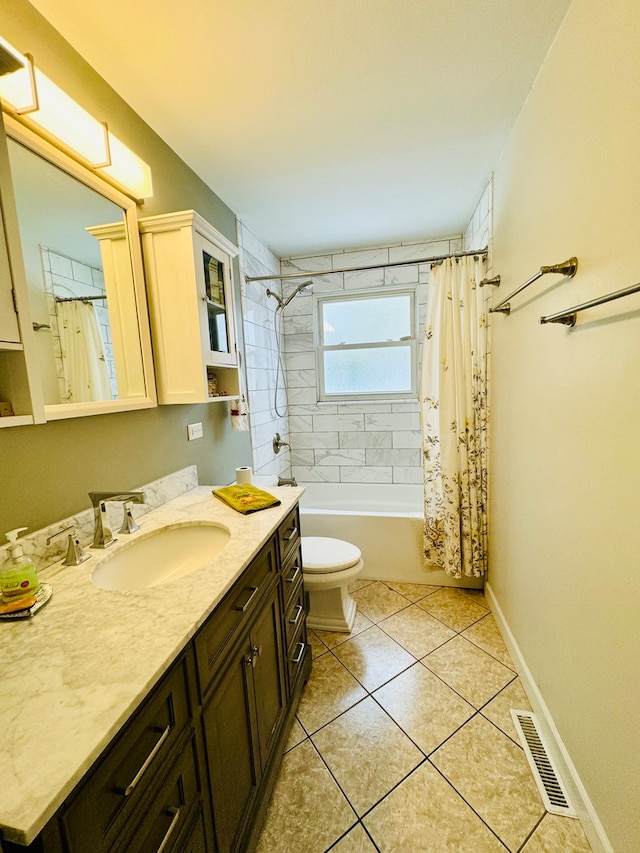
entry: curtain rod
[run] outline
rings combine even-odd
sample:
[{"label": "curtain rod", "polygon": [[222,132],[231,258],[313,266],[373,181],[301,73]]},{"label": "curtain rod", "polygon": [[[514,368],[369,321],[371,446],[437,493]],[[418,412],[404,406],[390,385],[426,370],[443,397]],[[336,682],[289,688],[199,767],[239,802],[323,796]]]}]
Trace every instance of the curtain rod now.
[{"label": "curtain rod", "polygon": [[55,303],[63,303],[67,302],[78,301],[87,302],[97,300],[106,300],[108,296],[104,295],[87,295],[87,296],[61,297],[55,297]]},{"label": "curtain rod", "polygon": [[245,282],[260,281],[285,280],[299,278],[311,278],[348,272],[354,272],[379,269],[428,263],[433,264],[452,258],[458,258],[468,256],[486,256],[488,252],[488,247],[482,249],[431,257],[414,260],[392,262],[363,266],[327,270],[323,271],[290,273],[278,275],[258,276],[251,276],[245,275]]}]

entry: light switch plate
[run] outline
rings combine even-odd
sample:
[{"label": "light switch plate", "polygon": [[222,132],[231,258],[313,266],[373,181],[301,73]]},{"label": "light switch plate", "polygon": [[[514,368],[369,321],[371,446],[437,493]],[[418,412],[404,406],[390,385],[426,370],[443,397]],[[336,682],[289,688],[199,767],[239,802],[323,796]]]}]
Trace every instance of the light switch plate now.
[{"label": "light switch plate", "polygon": [[189,441],[203,437],[203,427],[202,423],[194,423],[187,426],[188,439]]}]

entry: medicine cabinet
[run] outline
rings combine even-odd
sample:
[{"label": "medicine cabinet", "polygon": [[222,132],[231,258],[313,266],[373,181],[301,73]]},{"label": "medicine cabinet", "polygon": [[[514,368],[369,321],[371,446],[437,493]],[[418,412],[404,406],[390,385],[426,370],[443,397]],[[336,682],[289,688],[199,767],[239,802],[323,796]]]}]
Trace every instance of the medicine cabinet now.
[{"label": "medicine cabinet", "polygon": [[19,331],[2,329],[0,348],[0,401],[11,407],[14,417],[0,417],[1,426],[153,407],[156,403],[150,335],[135,202],[9,116],[5,116],[1,150],[0,194],[7,246],[0,245],[0,302],[4,310],[8,290],[12,287]]},{"label": "medicine cabinet", "polygon": [[210,402],[238,398],[240,385],[236,337],[236,321],[232,261],[240,250],[195,211],[188,210],[165,215],[142,218],[139,223],[141,234],[148,295],[159,402],[165,404]]}]

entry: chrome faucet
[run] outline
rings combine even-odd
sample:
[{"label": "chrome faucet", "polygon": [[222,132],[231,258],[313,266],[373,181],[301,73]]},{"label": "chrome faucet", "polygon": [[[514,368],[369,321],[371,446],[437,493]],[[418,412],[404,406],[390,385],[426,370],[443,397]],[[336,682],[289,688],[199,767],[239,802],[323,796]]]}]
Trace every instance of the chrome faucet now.
[{"label": "chrome faucet", "polygon": [[126,504],[130,502],[142,504],[146,501],[143,492],[90,492],[89,496],[94,510],[94,539],[91,547],[103,549],[117,541],[110,527],[106,505],[110,501],[125,502],[125,508],[123,524],[119,532],[130,533],[139,528],[137,527]]}]

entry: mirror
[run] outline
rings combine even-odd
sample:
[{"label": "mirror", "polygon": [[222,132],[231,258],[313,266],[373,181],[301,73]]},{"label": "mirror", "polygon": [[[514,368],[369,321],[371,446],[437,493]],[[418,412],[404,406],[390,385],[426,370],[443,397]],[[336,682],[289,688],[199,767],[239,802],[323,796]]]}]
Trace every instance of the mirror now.
[{"label": "mirror", "polygon": [[155,391],[151,370],[150,345],[135,203],[108,184],[15,122],[7,122],[7,143],[34,334],[32,340],[41,381],[47,419],[155,406]]}]

